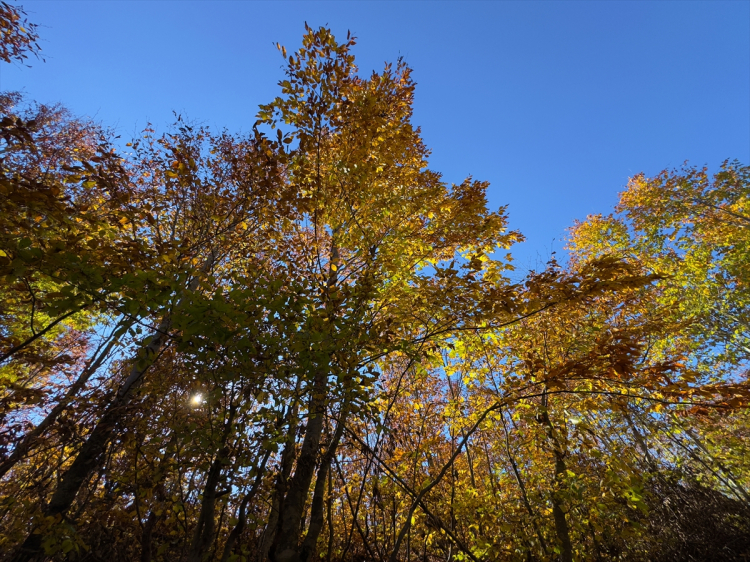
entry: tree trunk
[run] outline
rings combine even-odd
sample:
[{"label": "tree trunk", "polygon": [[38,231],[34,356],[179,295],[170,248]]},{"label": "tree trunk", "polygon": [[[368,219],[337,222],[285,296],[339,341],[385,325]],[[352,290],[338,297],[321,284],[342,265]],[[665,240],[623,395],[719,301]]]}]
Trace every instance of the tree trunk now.
[{"label": "tree trunk", "polygon": [[68,390],[65,395],[40,423],[26,434],[15,446],[12,454],[0,464],[0,480],[18,462],[25,456],[32,447],[37,438],[43,434],[57,419],[62,412],[66,409],[71,401],[85,385],[89,379],[99,368],[109,353],[116,341],[111,335],[109,341],[101,346],[96,350],[89,363],[84,369],[76,381]]},{"label": "tree trunk", "polygon": [[[152,506],[142,532],[141,541],[141,562],[151,562],[152,556],[152,543],[153,531],[156,525],[163,515],[156,515],[156,509]],[[177,434],[173,434],[165,449],[165,454],[159,464],[157,474],[161,475],[166,468],[167,463],[171,460],[173,453],[170,449],[173,443],[177,442]],[[163,503],[166,499],[166,493],[163,479],[159,479],[156,485],[156,498],[159,503]]]},{"label": "tree trunk", "polygon": [[562,550],[560,557],[561,562],[573,562],[573,552],[569,528],[563,507],[564,503],[563,495],[559,488],[563,481],[567,469],[564,460],[565,454],[561,444],[556,434],[548,413],[546,397],[544,398],[542,412],[540,417],[542,423],[545,427],[549,441],[552,447],[555,458],[555,487],[551,495],[551,499],[553,506],[553,517],[557,536],[559,544]]},{"label": "tree trunk", "polygon": [[207,475],[202,496],[201,508],[192,543],[187,556],[188,562],[200,562],[203,558],[206,551],[213,541],[215,530],[214,514],[215,510],[216,490],[219,482],[222,469],[230,450],[227,445],[227,441],[231,432],[233,421],[237,411],[237,404],[231,403],[221,438],[221,447],[211,465]]},{"label": "tree trunk", "polygon": [[[314,375],[308,406],[308,419],[305,434],[294,473],[288,484],[285,495],[280,503],[279,519],[271,553],[272,562],[303,562],[305,549],[300,543],[300,537],[305,518],[304,509],[316,467],[323,430],[324,418],[328,404],[328,383],[329,365],[320,365]],[[319,489],[314,492],[314,503],[311,509],[311,516],[317,529],[313,540],[316,540],[322,526],[322,504],[325,487],[325,477],[326,467],[322,472]],[[339,253],[337,244],[334,239],[331,244],[330,262],[326,287],[327,292],[331,291],[338,282],[337,268],[332,266],[338,261]],[[331,319],[335,314],[335,305],[328,299],[326,303],[327,313]],[[345,401],[342,407],[342,414],[348,409]]]},{"label": "tree trunk", "polygon": [[[271,504],[271,508],[265,532],[261,546],[261,550],[259,560],[263,562],[267,561],[276,537],[280,513],[284,497],[287,487],[287,482],[293,466],[296,441],[297,421],[298,410],[296,402],[292,407],[289,418],[289,426],[284,449],[282,453],[280,465],[280,470],[276,480],[276,485]],[[299,390],[299,380],[295,392],[295,396]]]},{"label": "tree trunk", "polygon": [[[89,477],[98,464],[121,417],[125,408],[132,398],[133,392],[145,373],[155,362],[167,341],[172,324],[169,316],[165,316],[149,339],[149,343],[139,353],[133,364],[129,375],[81,448],[72,464],[62,476],[49,504],[43,511],[44,517],[53,517],[64,514],[73,503],[82,485]],[[31,562],[41,553],[43,535],[35,532],[35,526],[13,558],[13,562]],[[204,272],[211,270],[216,258],[214,251],[201,269]],[[197,290],[199,278],[195,277],[186,290],[190,292]]]},{"label": "tree trunk", "polygon": [[532,521],[532,525],[539,541],[544,555],[547,555],[547,547],[537,521],[537,517],[531,505],[526,489],[525,485],[514,457],[510,449],[509,434],[505,419],[503,412],[501,418],[505,436],[505,442],[506,452],[509,460],[516,480],[519,486],[523,503]]},{"label": "tree trunk", "polygon": [[285,496],[280,506],[279,520],[272,550],[272,561],[277,562],[301,562],[299,543],[301,522],[305,503],[315,470],[323,427],[323,422],[326,405],[327,378],[325,372],[316,373],[308,407],[308,423],[294,474],[289,481]]},{"label": "tree trunk", "polygon": [[[132,397],[132,392],[138,382],[158,356],[170,327],[170,320],[166,319],[161,322],[157,331],[153,334],[149,343],[134,363],[129,376],[119,390],[116,396],[86,440],[72,464],[64,474],[47,507],[44,511],[44,516],[49,517],[64,514],[73,503],[81,486],[95,469],[121,417],[123,410]],[[41,553],[43,535],[31,531],[14,558],[14,562],[31,562]]]},{"label": "tree trunk", "polygon": [[151,562],[152,556],[152,539],[153,531],[159,518],[153,510],[150,512],[142,532],[141,545],[141,562]]},{"label": "tree trunk", "polygon": [[250,502],[255,496],[262,480],[265,470],[266,464],[271,454],[271,450],[267,450],[258,468],[255,480],[251,489],[244,497],[241,503],[238,514],[238,522],[232,530],[226,541],[221,559],[221,562],[227,562],[230,556],[236,542],[244,530],[246,523],[247,512],[247,507]]},{"label": "tree trunk", "polygon": [[192,542],[187,557],[188,562],[201,562],[207,549],[213,541],[215,527],[214,514],[215,510],[216,492],[222,469],[229,451],[228,447],[223,447],[217,454],[209,469],[204,487],[201,507]]},{"label": "tree trunk", "polygon": [[310,521],[305,539],[302,546],[301,558],[302,562],[306,562],[314,556],[316,544],[324,523],[324,501],[327,475],[340,440],[349,412],[349,405],[346,401],[342,407],[337,426],[326,452],[321,459],[317,475],[311,510]]}]

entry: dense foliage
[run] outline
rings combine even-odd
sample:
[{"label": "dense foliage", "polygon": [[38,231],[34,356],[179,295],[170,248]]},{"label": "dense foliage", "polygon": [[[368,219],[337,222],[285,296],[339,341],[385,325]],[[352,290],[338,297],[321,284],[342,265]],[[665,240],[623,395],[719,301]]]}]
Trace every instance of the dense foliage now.
[{"label": "dense foliage", "polygon": [[[411,121],[414,82],[402,61],[368,77],[357,76],[350,37],[338,44],[328,29],[307,29],[301,49],[286,58],[280,96],[262,107],[251,134],[215,133],[179,120],[166,135],[150,130],[120,149],[108,131],[59,107],[34,104],[11,92],[0,95],[0,554],[3,560],[218,561],[654,560],[741,560],[750,554],[749,281],[750,168],[728,161],[715,176],[691,167],[631,180],[614,215],[590,217],[570,230],[569,259],[512,283],[507,249],[523,237],[507,228],[504,210],[488,210],[482,181],[448,185],[428,165],[428,151]],[[36,38],[20,28],[21,10],[2,3],[3,59],[21,60]]]}]

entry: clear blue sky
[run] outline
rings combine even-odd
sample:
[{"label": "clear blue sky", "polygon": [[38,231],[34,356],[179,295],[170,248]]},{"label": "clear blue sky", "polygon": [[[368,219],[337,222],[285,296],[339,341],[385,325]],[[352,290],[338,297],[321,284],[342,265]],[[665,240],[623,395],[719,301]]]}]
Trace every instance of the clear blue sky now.
[{"label": "clear blue sky", "polygon": [[418,2],[251,2],[125,1],[73,2],[56,0],[20,2],[39,25],[45,62],[32,61],[33,67],[0,66],[0,88],[23,91],[41,103],[62,102],[79,115],[91,116],[129,137],[150,121],[162,131],[172,120],[172,110],[211,126],[247,131],[255,120],[256,106],[275,97],[283,63],[274,45],[278,40],[290,50],[298,48],[306,20],[311,26],[329,25],[342,40],[349,29],[360,39],[355,51],[361,70],[367,73],[402,55],[413,68],[417,86],[414,117],[432,151],[431,166],[453,182],[469,174],[491,182],[490,204],[508,204],[512,228],[519,228],[529,240],[514,252],[522,269],[547,258],[551,249],[562,250],[566,226],[590,213],[609,212],[628,177],[640,171],[652,174],[685,161],[714,168],[726,157],[750,164],[750,1]]}]

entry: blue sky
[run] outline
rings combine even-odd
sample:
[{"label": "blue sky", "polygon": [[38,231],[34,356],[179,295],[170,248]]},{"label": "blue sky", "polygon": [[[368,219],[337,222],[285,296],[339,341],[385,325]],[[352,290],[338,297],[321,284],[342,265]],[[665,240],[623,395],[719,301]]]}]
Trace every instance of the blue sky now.
[{"label": "blue sky", "polygon": [[521,270],[547,259],[551,250],[562,251],[566,226],[590,213],[608,212],[629,177],[641,171],[651,174],[686,161],[715,168],[726,157],[750,164],[750,1],[426,2],[378,2],[106,1],[72,2],[58,0],[22,2],[31,20],[39,23],[44,62],[32,60],[32,67],[0,66],[0,89],[23,91],[41,103],[62,102],[76,114],[94,117],[127,138],[151,121],[161,131],[173,120],[172,111],[214,127],[248,131],[255,119],[258,104],[270,101],[277,93],[283,62],[274,45],[278,41],[291,50],[298,48],[306,21],[313,27],[328,25],[342,40],[349,29],[359,38],[355,53],[361,70],[367,73],[402,55],[413,68],[417,86],[414,122],[422,127],[425,142],[433,151],[430,166],[455,183],[468,175],[491,182],[490,205],[509,205],[510,225],[521,230],[529,240],[514,251]]}]

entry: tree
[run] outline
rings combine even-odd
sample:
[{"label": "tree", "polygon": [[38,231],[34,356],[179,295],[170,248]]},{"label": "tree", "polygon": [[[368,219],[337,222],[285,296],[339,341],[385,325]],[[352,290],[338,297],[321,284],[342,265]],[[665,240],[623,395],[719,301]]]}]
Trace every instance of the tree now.
[{"label": "tree", "polygon": [[[250,134],[215,133],[180,119],[162,136],[150,129],[117,150],[111,132],[56,107],[29,104],[16,94],[3,94],[0,139],[0,353],[0,549],[7,560],[189,560],[304,562],[323,557],[328,561],[665,559],[720,549],[729,560],[746,546],[747,445],[748,384],[742,377],[742,344],[727,314],[715,316],[704,295],[720,300],[719,280],[739,294],[725,309],[743,315],[741,238],[723,215],[743,216],[743,167],[728,164],[713,186],[687,198],[675,177],[641,181],[624,200],[627,216],[578,224],[571,238],[571,258],[513,283],[504,275],[512,267],[496,255],[523,237],[508,230],[504,209],[488,210],[485,181],[449,185],[428,166],[429,152],[411,118],[415,83],[402,60],[366,77],[357,75],[351,36],[339,44],[328,29],[307,29],[300,49],[288,57],[279,97],[262,107]],[[653,217],[664,184],[671,186],[672,223]],[[693,253],[714,261],[697,269]],[[711,543],[733,535],[735,547]],[[704,510],[717,520],[700,527]],[[703,185],[697,171],[685,185]]]},{"label": "tree", "polygon": [[38,55],[39,50],[37,28],[36,24],[28,22],[25,18],[25,13],[21,7],[13,6],[3,1],[0,5],[0,59],[8,64],[12,61],[21,62],[27,59],[28,53]]},{"label": "tree", "polygon": [[651,179],[641,174],[631,179],[617,206],[617,215],[591,217],[573,228],[571,247],[580,254],[595,255],[607,252],[640,262],[647,268],[665,276],[660,286],[664,292],[663,301],[680,302],[676,310],[681,317],[691,319],[690,333],[698,345],[704,345],[719,360],[725,359],[733,363],[745,363],[749,357],[748,330],[748,227],[750,223],[750,169],[737,162],[725,161],[714,175],[710,176],[707,169],[687,166],[680,170],[666,170]]}]

